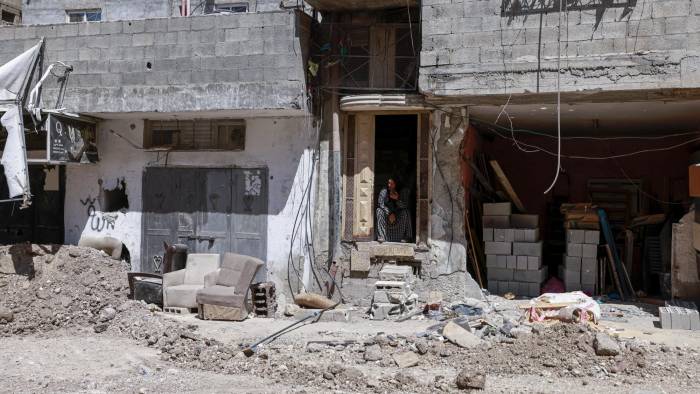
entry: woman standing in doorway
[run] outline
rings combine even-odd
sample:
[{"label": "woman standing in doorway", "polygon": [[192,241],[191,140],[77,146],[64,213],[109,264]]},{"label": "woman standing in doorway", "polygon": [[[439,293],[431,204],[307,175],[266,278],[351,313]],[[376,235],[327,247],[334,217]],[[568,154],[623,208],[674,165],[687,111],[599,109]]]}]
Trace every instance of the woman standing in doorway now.
[{"label": "woman standing in doorway", "polygon": [[409,209],[409,193],[408,189],[399,189],[397,182],[397,177],[393,176],[387,180],[387,186],[380,191],[378,198],[378,205],[376,210],[377,222],[377,240],[380,242],[410,242],[413,238],[412,227]]}]

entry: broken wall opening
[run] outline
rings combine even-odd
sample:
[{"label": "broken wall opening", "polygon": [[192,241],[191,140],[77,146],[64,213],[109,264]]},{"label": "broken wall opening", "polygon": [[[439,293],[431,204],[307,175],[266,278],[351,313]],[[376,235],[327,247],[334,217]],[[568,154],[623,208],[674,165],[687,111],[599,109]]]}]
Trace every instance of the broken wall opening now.
[{"label": "broken wall opening", "polygon": [[[556,128],[546,127],[551,123],[550,114],[525,113],[510,107],[497,126],[494,122],[502,106],[492,111],[475,111],[471,122],[481,133],[480,147],[471,159],[494,188],[495,194],[484,188],[476,177],[473,181],[471,199],[481,203],[510,200],[496,179],[489,161],[495,160],[504,172],[525,209],[522,213],[513,205],[512,213],[539,215],[539,239],[543,242],[541,262],[547,271],[547,278],[555,277],[566,282],[564,277],[575,278],[567,273],[567,257],[577,252],[569,248],[573,243],[569,230],[576,230],[570,216],[561,209],[564,204],[581,203],[592,204],[606,211],[620,258],[626,267],[634,289],[649,295],[668,297],[671,265],[671,224],[676,223],[687,212],[691,202],[688,191],[688,169],[691,153],[697,149],[700,132],[688,125],[683,115],[675,123],[666,118],[644,120],[646,124],[638,128],[625,120],[630,114],[618,108],[620,115],[617,120],[614,116],[578,122],[570,128],[563,128],[561,173],[551,193],[543,194],[555,176],[557,143]],[[511,269],[520,273],[515,246],[507,253],[497,252],[507,258],[488,257],[490,251],[482,250],[479,257],[491,283],[510,282],[505,277]],[[518,228],[510,222],[502,226],[491,223],[494,233],[485,234],[481,208],[472,211],[472,221],[481,249],[485,240],[515,244],[519,242],[507,236],[512,233],[516,239]],[[599,234],[592,257],[579,256],[593,260],[596,284],[600,286],[600,271],[610,269],[599,260],[607,258],[605,236]],[[605,279],[606,288],[585,288],[599,294],[616,293],[609,270]],[[551,111],[551,105],[539,105],[534,110]],[[600,223],[596,229],[581,229],[576,231],[601,231]],[[563,112],[562,123],[572,122]],[[615,104],[609,104],[609,113],[615,113]],[[490,285],[490,289],[503,293],[498,286]],[[510,284],[507,290],[518,289]],[[513,123],[511,130],[508,115]]]},{"label": "broken wall opening", "polygon": [[[64,166],[52,165],[29,165],[30,188],[33,196],[32,203],[28,208],[19,210],[22,201],[0,203],[0,244],[8,244],[26,242],[43,244],[48,243],[62,244],[64,239],[64,214],[65,182],[66,178]],[[0,200],[7,199],[9,194],[4,173],[0,165]]]}]

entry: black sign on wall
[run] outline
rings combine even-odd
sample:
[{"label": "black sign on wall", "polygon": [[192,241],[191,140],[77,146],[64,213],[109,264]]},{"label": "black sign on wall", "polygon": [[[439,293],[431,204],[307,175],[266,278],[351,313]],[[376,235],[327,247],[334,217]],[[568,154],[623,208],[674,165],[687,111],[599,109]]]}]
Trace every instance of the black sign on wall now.
[{"label": "black sign on wall", "polygon": [[79,119],[53,114],[49,114],[47,121],[48,128],[47,139],[48,160],[52,162],[80,162],[84,157],[92,162],[97,160],[96,136],[96,126],[94,123]]}]

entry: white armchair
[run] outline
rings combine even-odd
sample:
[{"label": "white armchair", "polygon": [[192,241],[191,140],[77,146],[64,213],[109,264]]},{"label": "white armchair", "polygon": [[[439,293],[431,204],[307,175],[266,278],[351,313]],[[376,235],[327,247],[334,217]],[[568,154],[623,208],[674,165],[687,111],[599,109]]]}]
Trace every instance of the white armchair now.
[{"label": "white armchair", "polygon": [[196,295],[198,290],[204,288],[205,276],[219,269],[220,262],[220,258],[219,254],[188,254],[185,269],[171,272],[163,275],[163,304],[164,308],[170,307],[191,309],[197,308]]}]

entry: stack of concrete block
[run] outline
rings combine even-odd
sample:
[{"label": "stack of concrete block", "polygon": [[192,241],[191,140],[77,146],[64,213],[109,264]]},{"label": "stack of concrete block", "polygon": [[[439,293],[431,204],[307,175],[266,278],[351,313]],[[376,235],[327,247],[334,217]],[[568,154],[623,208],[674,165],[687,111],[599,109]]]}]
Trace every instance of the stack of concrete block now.
[{"label": "stack of concrete block", "polygon": [[417,295],[410,290],[414,282],[413,270],[412,267],[405,265],[386,265],[379,271],[379,280],[375,282],[375,288],[371,310],[371,319],[376,320],[395,319],[415,311],[416,306]]},{"label": "stack of concrete block", "polygon": [[484,213],[482,221],[484,227],[483,232],[484,250],[486,257],[488,288],[491,293],[502,294],[510,292],[517,295],[533,297],[539,295],[542,282],[546,279],[547,271],[542,265],[542,245],[539,232],[539,217],[535,215],[512,214],[511,203],[487,203],[483,205]]},{"label": "stack of concrete block", "polygon": [[673,300],[675,301],[667,301],[665,307],[659,307],[659,315],[662,329],[700,330],[700,316],[696,304],[692,302],[688,302]]},{"label": "stack of concrete block", "polygon": [[564,282],[566,291],[583,291],[590,294],[594,294],[597,281],[598,271],[597,272],[598,263],[597,259],[600,240],[600,232],[596,230],[591,230],[569,229],[566,234],[567,242],[567,249],[566,253],[563,257],[563,263],[559,268],[559,276]]}]

